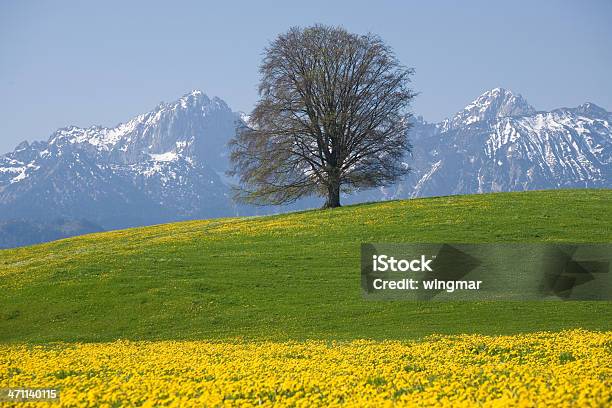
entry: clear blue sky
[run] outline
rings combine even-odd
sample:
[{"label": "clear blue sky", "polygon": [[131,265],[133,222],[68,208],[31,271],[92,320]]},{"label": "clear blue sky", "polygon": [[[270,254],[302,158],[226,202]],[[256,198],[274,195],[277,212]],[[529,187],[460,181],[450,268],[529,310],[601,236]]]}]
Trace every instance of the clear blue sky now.
[{"label": "clear blue sky", "polygon": [[2,0],[0,6],[0,154],[11,150],[22,140],[46,139],[57,128],[69,125],[88,126],[94,124],[111,126],[152,108],[161,101],[170,101],[193,89],[200,89],[212,96],[220,96],[235,110],[249,111],[257,98],[258,66],[263,48],[277,35],[291,26],[318,23],[339,25],[358,33],[375,32],[392,46],[403,63],[416,69],[414,88],[421,93],[413,106],[413,111],[431,121],[437,121],[460,109],[485,90],[500,86],[519,92],[538,109],[578,105],[588,100],[612,110],[612,1],[388,1],[196,1],[50,1],[46,2]]}]

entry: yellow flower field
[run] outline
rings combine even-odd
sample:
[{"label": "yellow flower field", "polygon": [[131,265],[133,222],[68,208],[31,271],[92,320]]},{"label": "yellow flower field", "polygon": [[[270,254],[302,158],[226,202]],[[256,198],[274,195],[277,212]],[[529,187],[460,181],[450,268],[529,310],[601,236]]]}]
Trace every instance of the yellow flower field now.
[{"label": "yellow flower field", "polygon": [[[573,330],[557,333],[539,333],[511,336],[490,337],[478,335],[434,336],[419,341],[283,342],[244,342],[178,341],[140,342],[120,341],[100,344],[0,345],[0,387],[59,388],[60,403],[37,403],[41,406],[86,406],[93,407],[132,406],[235,406],[272,405],[301,407],[346,405],[351,406],[511,406],[532,407],[553,406],[608,407],[612,405],[612,332],[594,332]],[[34,403],[14,403],[14,406],[34,406]]]}]

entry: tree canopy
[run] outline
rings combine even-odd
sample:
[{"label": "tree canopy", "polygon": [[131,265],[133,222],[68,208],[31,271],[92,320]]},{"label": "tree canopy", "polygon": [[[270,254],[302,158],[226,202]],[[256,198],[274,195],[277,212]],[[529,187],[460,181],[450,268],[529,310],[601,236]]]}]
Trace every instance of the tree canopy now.
[{"label": "tree canopy", "polygon": [[336,207],[340,205],[340,193],[392,184],[410,171],[402,161],[410,146],[407,138],[409,105],[415,94],[409,87],[410,78],[414,71],[401,65],[391,49],[377,36],[372,34],[360,35],[349,33],[344,28],[317,25],[306,28],[294,27],[274,40],[265,51],[260,68],[259,100],[247,121],[239,124],[236,136],[231,142],[232,175],[238,175],[240,186],[236,192],[236,200],[257,204],[285,204],[306,196],[315,195],[326,197],[325,207]]}]

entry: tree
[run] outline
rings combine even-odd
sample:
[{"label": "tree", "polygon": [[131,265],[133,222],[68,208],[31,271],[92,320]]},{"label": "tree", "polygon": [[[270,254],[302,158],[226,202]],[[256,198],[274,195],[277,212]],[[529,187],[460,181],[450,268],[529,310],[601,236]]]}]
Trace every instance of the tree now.
[{"label": "tree", "polygon": [[408,86],[413,70],[402,66],[390,48],[375,34],[355,35],[341,28],[317,25],[303,29],[296,27],[279,36],[266,48],[260,70],[259,100],[246,122],[239,125],[236,136],[230,143],[232,168],[229,173],[238,176],[241,185],[234,196],[239,201],[256,204],[286,204],[305,196],[316,195],[327,197],[324,207],[339,207],[341,191],[349,193],[357,189],[391,185],[410,170],[400,160],[410,148],[407,138],[407,131],[409,127],[407,109],[415,94]]}]

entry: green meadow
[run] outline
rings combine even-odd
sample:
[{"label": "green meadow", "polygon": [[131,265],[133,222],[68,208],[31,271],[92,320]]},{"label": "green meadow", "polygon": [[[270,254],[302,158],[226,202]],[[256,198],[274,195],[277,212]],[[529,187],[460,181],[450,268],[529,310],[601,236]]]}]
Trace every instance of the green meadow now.
[{"label": "green meadow", "polygon": [[364,242],[390,243],[417,242],[475,243],[480,242],[612,242],[612,190],[559,190],[430,198],[355,205],[331,210],[315,210],[271,216],[220,219],[184,222],[94,234],[28,247],[0,251],[0,342],[105,341],[116,339],[296,340],[313,339],[344,340],[359,338],[386,339],[420,338],[433,333],[455,334],[460,333],[506,334],[577,327],[594,330],[612,330],[612,302],[375,302],[363,300],[360,287],[360,244]]}]

